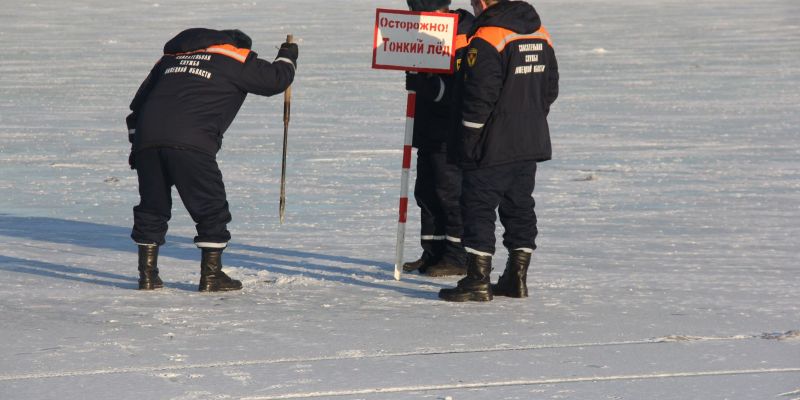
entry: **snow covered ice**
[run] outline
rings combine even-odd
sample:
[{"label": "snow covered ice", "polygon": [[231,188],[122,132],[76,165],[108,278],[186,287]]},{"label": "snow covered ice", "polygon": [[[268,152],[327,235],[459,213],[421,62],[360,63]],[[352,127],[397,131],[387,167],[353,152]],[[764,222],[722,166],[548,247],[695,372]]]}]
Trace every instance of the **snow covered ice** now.
[{"label": "snow covered ice", "polygon": [[[553,37],[561,74],[561,95],[550,116],[555,160],[540,165],[535,194],[541,233],[529,280],[530,299],[497,298],[488,304],[449,304],[436,299],[437,290],[456,281],[407,275],[398,283],[392,276],[405,101],[402,73],[369,69],[375,7],[404,8],[401,0],[192,1],[46,0],[4,3],[0,23],[0,269],[0,399],[283,399],[287,398],[406,399],[800,399],[800,139],[800,23],[800,4],[794,0],[611,0],[533,1]],[[167,244],[161,251],[160,266],[166,289],[147,293],[136,291],[136,248],[128,238],[137,191],[135,174],[127,168],[128,143],[124,121],[130,100],[169,38],[186,27],[239,28],[253,36],[255,52],[270,60],[288,32],[300,41],[290,129],[286,224],[278,225],[282,98],[250,97],[227,134],[219,157],[231,204],[233,242],[224,257],[228,272],[246,285],[242,293],[198,294],[199,252],[191,243],[195,227],[177,199]],[[411,206],[405,259],[418,256],[418,210]],[[495,280],[506,258],[500,251],[495,258]]]}]

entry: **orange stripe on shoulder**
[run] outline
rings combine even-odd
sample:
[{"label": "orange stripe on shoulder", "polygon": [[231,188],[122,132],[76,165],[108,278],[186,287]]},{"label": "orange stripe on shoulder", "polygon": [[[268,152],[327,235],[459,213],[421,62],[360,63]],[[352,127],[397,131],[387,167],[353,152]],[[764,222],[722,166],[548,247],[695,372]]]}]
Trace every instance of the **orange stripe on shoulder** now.
[{"label": "orange stripe on shoulder", "polygon": [[172,56],[179,56],[203,53],[211,53],[223,55],[234,59],[242,63],[244,63],[252,50],[246,49],[241,49],[229,44],[225,44],[223,45],[215,45],[207,48],[189,52],[182,53],[166,54]]},{"label": "orange stripe on shoulder", "polygon": [[552,47],[552,41],[548,31],[543,27],[531,34],[519,34],[507,29],[499,27],[488,26],[486,27],[479,28],[473,38],[480,38],[486,41],[496,48],[498,52],[501,52],[509,42],[520,40],[533,39],[544,40]]},{"label": "orange stripe on shoulder", "polygon": [[203,51],[211,53],[220,54],[232,58],[242,63],[244,63],[250,53],[250,49],[244,49],[238,48],[232,45],[226,44],[222,45],[218,45],[212,46]]},{"label": "orange stripe on shoulder", "polygon": [[455,49],[458,50],[465,47],[469,45],[469,41],[466,34],[460,34],[456,36],[455,45]]},{"label": "orange stripe on shoulder", "polygon": [[[473,37],[473,39],[478,38],[483,39],[496,48],[498,48],[500,52],[504,46],[504,40],[507,36],[515,34],[510,30],[503,28],[491,26],[479,28]],[[502,45],[503,47],[498,47]]]},{"label": "orange stripe on shoulder", "polygon": [[543,37],[552,48],[553,46],[553,42],[548,30],[543,26],[541,26],[539,30],[534,33],[543,36]]}]

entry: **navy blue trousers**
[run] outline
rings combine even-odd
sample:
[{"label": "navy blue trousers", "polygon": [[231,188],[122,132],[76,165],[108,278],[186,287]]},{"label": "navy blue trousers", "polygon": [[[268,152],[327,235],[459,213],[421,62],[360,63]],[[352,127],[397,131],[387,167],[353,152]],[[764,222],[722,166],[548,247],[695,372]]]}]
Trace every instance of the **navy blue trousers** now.
[{"label": "navy blue trousers", "polygon": [[444,257],[453,263],[463,263],[463,249],[461,243],[461,238],[463,231],[461,210],[459,201],[461,190],[462,172],[459,166],[447,162],[447,152],[418,149],[417,154],[417,175],[414,190],[414,197],[420,209],[421,223],[421,243],[423,248],[438,257]]},{"label": "navy blue trousers", "polygon": [[503,244],[507,249],[535,249],[535,239],[538,233],[536,215],[534,211],[535,202],[532,196],[535,184],[536,162],[531,161],[463,171],[463,178],[461,204],[464,225],[463,244],[468,252],[495,254],[495,222],[499,213],[500,220],[505,230]]},{"label": "navy blue trousers", "polygon": [[231,219],[221,172],[214,156],[190,150],[167,148],[155,148],[136,152],[135,161],[139,184],[140,204],[134,207],[134,224],[131,236],[134,241],[140,244],[164,244],[172,209],[171,187],[175,186],[183,203],[196,225],[197,235],[193,240],[201,247],[223,247],[231,239],[227,226]]}]

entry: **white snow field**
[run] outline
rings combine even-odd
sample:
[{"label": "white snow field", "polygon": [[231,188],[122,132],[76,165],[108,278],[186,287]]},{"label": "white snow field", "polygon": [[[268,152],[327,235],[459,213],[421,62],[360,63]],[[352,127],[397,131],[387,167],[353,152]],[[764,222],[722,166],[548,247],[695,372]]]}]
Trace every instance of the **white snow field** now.
[{"label": "white snow field", "polygon": [[[370,69],[374,8],[405,8],[402,0],[186,1],[61,0],[3,1],[0,10],[0,399],[449,399],[800,399],[800,19],[800,2],[793,0],[542,0],[534,3],[553,36],[560,66],[562,92],[550,116],[555,159],[540,165],[536,193],[540,235],[529,281],[532,296],[523,300],[500,298],[485,304],[440,302],[436,291],[457,281],[405,275],[400,283],[392,279],[405,101],[402,73]],[[242,29],[254,38],[254,50],[271,60],[288,32],[301,41],[290,128],[287,221],[278,225],[282,97],[249,97],[228,133],[219,156],[234,217],[231,244],[223,259],[230,274],[244,281],[243,292],[198,294],[199,252],[192,244],[194,226],[177,197],[167,245],[161,251],[160,266],[167,288],[153,292],[136,291],[136,250],[128,235],[138,197],[135,173],[127,168],[126,108],[166,41],[182,29],[199,26]],[[418,257],[418,210],[411,206],[405,259]],[[506,253],[496,254],[494,278],[502,271]]]}]

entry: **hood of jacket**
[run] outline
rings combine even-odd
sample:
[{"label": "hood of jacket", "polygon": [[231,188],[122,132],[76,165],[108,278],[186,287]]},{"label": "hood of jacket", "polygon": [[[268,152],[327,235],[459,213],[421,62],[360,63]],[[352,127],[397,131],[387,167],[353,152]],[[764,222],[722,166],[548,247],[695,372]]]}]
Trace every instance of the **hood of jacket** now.
[{"label": "hood of jacket", "polygon": [[483,11],[476,19],[471,32],[470,36],[474,35],[479,28],[486,26],[493,26],[508,29],[516,33],[525,34],[536,32],[541,26],[541,21],[539,16],[534,7],[528,3],[523,1],[503,1],[492,6]]},{"label": "hood of jacket", "polygon": [[228,44],[236,46],[236,41],[230,35],[222,31],[204,28],[191,28],[183,31],[167,42],[164,47],[164,53],[169,54],[186,53],[204,49],[214,45]]},{"label": "hood of jacket", "polygon": [[459,18],[457,33],[460,34],[467,34],[470,32],[475,21],[475,18],[472,13],[463,9],[458,9],[452,12],[458,14]]}]

